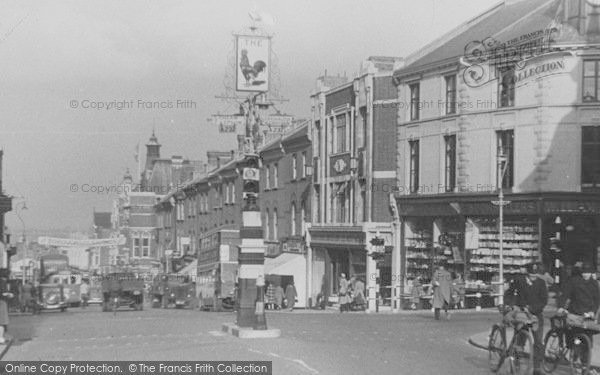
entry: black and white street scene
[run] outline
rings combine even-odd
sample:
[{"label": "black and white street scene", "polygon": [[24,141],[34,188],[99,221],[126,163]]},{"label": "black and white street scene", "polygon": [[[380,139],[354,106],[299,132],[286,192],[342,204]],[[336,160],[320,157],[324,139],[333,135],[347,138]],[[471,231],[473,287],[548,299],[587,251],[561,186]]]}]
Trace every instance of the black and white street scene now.
[{"label": "black and white street scene", "polygon": [[271,0],[210,2],[187,0],[76,1],[4,0],[0,20],[0,374],[231,374],[354,375],[600,374],[600,0],[335,0],[277,1]]}]

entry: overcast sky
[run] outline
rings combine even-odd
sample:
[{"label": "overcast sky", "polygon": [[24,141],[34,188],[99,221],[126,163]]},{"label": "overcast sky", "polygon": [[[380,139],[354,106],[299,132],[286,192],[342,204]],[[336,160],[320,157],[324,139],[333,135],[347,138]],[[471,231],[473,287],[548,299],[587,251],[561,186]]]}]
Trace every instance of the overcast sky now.
[{"label": "overcast sky", "polygon": [[[248,13],[256,9],[273,17],[273,50],[278,56],[282,95],[291,100],[279,109],[300,118],[310,116],[309,95],[314,86],[315,78],[324,72],[352,75],[358,71],[361,62],[371,55],[406,56],[463,22],[496,4],[498,0],[391,0],[366,2],[352,0],[254,1],[67,1],[43,1],[3,0],[0,16],[0,146],[4,149],[3,188],[8,195],[25,197],[29,209],[22,213],[27,231],[68,227],[85,231],[91,226],[93,209],[108,212],[115,194],[81,193],[83,186],[109,186],[119,183],[127,167],[137,174],[134,152],[136,144],[147,141],[154,127],[162,148],[161,156],[181,155],[191,159],[204,159],[207,148],[230,150],[234,145],[233,138],[222,135],[206,120],[213,112],[232,113],[237,109],[214,98],[225,91],[223,82],[228,69],[228,57],[233,54],[233,33],[249,25]],[[139,109],[138,100],[172,102],[185,99],[195,103],[195,109]],[[84,100],[101,102],[134,101],[134,108],[119,110],[81,109]],[[13,232],[20,233],[21,225],[12,211],[5,216]],[[79,192],[71,192],[71,185],[79,186]]]}]

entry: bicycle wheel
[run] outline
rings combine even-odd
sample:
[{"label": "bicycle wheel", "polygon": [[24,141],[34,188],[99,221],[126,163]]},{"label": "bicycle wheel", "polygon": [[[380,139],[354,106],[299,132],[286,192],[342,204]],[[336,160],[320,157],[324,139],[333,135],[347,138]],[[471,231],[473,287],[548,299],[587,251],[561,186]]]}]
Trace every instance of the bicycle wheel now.
[{"label": "bicycle wheel", "polygon": [[516,332],[510,345],[508,353],[510,361],[511,374],[522,375],[530,375],[533,371],[533,359],[534,351],[533,338],[528,329],[521,329]]},{"label": "bicycle wheel", "polygon": [[548,331],[544,339],[544,350],[543,367],[544,371],[551,373],[551,372],[555,371],[566,350],[561,330],[557,328],[554,328]]},{"label": "bicycle wheel", "polygon": [[569,359],[570,366],[571,370],[571,374],[582,375],[586,375],[589,373],[589,369],[591,360],[591,342],[588,336],[584,333],[578,333],[573,336],[573,343],[570,354]]},{"label": "bicycle wheel", "polygon": [[506,350],[505,329],[502,325],[495,324],[492,328],[489,338],[488,347],[488,359],[490,370],[494,372],[498,371],[502,364]]}]

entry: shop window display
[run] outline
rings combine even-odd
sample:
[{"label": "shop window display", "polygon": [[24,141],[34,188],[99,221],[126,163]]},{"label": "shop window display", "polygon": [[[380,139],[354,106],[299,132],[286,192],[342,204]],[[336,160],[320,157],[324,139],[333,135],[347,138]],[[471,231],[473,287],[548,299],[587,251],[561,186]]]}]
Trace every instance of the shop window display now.
[{"label": "shop window display", "polygon": [[[538,250],[539,237],[537,222],[522,220],[505,220],[503,228],[503,249],[504,271],[506,275],[519,273],[521,269],[534,262],[541,256]],[[469,271],[471,280],[478,280],[488,283],[499,278],[499,259],[500,253],[499,230],[496,219],[482,219],[473,221],[478,228],[477,248],[472,250],[469,259]]]}]

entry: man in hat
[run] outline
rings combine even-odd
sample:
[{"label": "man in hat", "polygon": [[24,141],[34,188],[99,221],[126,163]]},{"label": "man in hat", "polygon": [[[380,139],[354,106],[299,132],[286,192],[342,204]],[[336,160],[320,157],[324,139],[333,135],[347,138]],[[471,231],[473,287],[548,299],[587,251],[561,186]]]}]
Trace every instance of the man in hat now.
[{"label": "man in hat", "polygon": [[573,275],[567,284],[563,295],[559,305],[560,307],[559,312],[567,311],[570,313],[578,315],[588,315],[594,317],[600,305],[600,292],[598,284],[592,277],[593,268],[588,264],[583,264],[580,273],[577,268],[574,268]]},{"label": "man in hat", "polygon": [[[522,274],[517,276],[511,281],[509,289],[505,292],[505,301],[510,304],[515,308],[524,310],[535,316],[538,322],[537,329],[533,332],[534,344],[534,374],[543,374],[541,367],[544,355],[543,332],[543,321],[544,323],[543,311],[548,301],[548,293],[546,283],[539,275],[544,272],[540,264],[534,263],[527,266]],[[522,346],[524,343],[516,343]]]},{"label": "man in hat", "polygon": [[[585,263],[580,267],[574,267],[572,276],[567,284],[559,305],[558,314],[563,313],[567,311],[572,314],[583,316],[590,319],[594,318],[600,305],[600,290],[597,281],[591,277],[594,268],[589,264]],[[573,327],[573,334],[580,330],[578,327]],[[582,359],[585,362],[589,361],[586,357]],[[568,336],[569,343],[572,338]]]},{"label": "man in hat", "polygon": [[533,332],[534,342],[534,374],[543,374],[541,367],[544,356],[543,327],[544,320],[543,311],[548,301],[548,294],[546,281],[542,277],[544,270],[540,264],[534,263],[527,266],[526,287],[526,307],[530,313],[536,316],[538,323],[537,329]]}]

